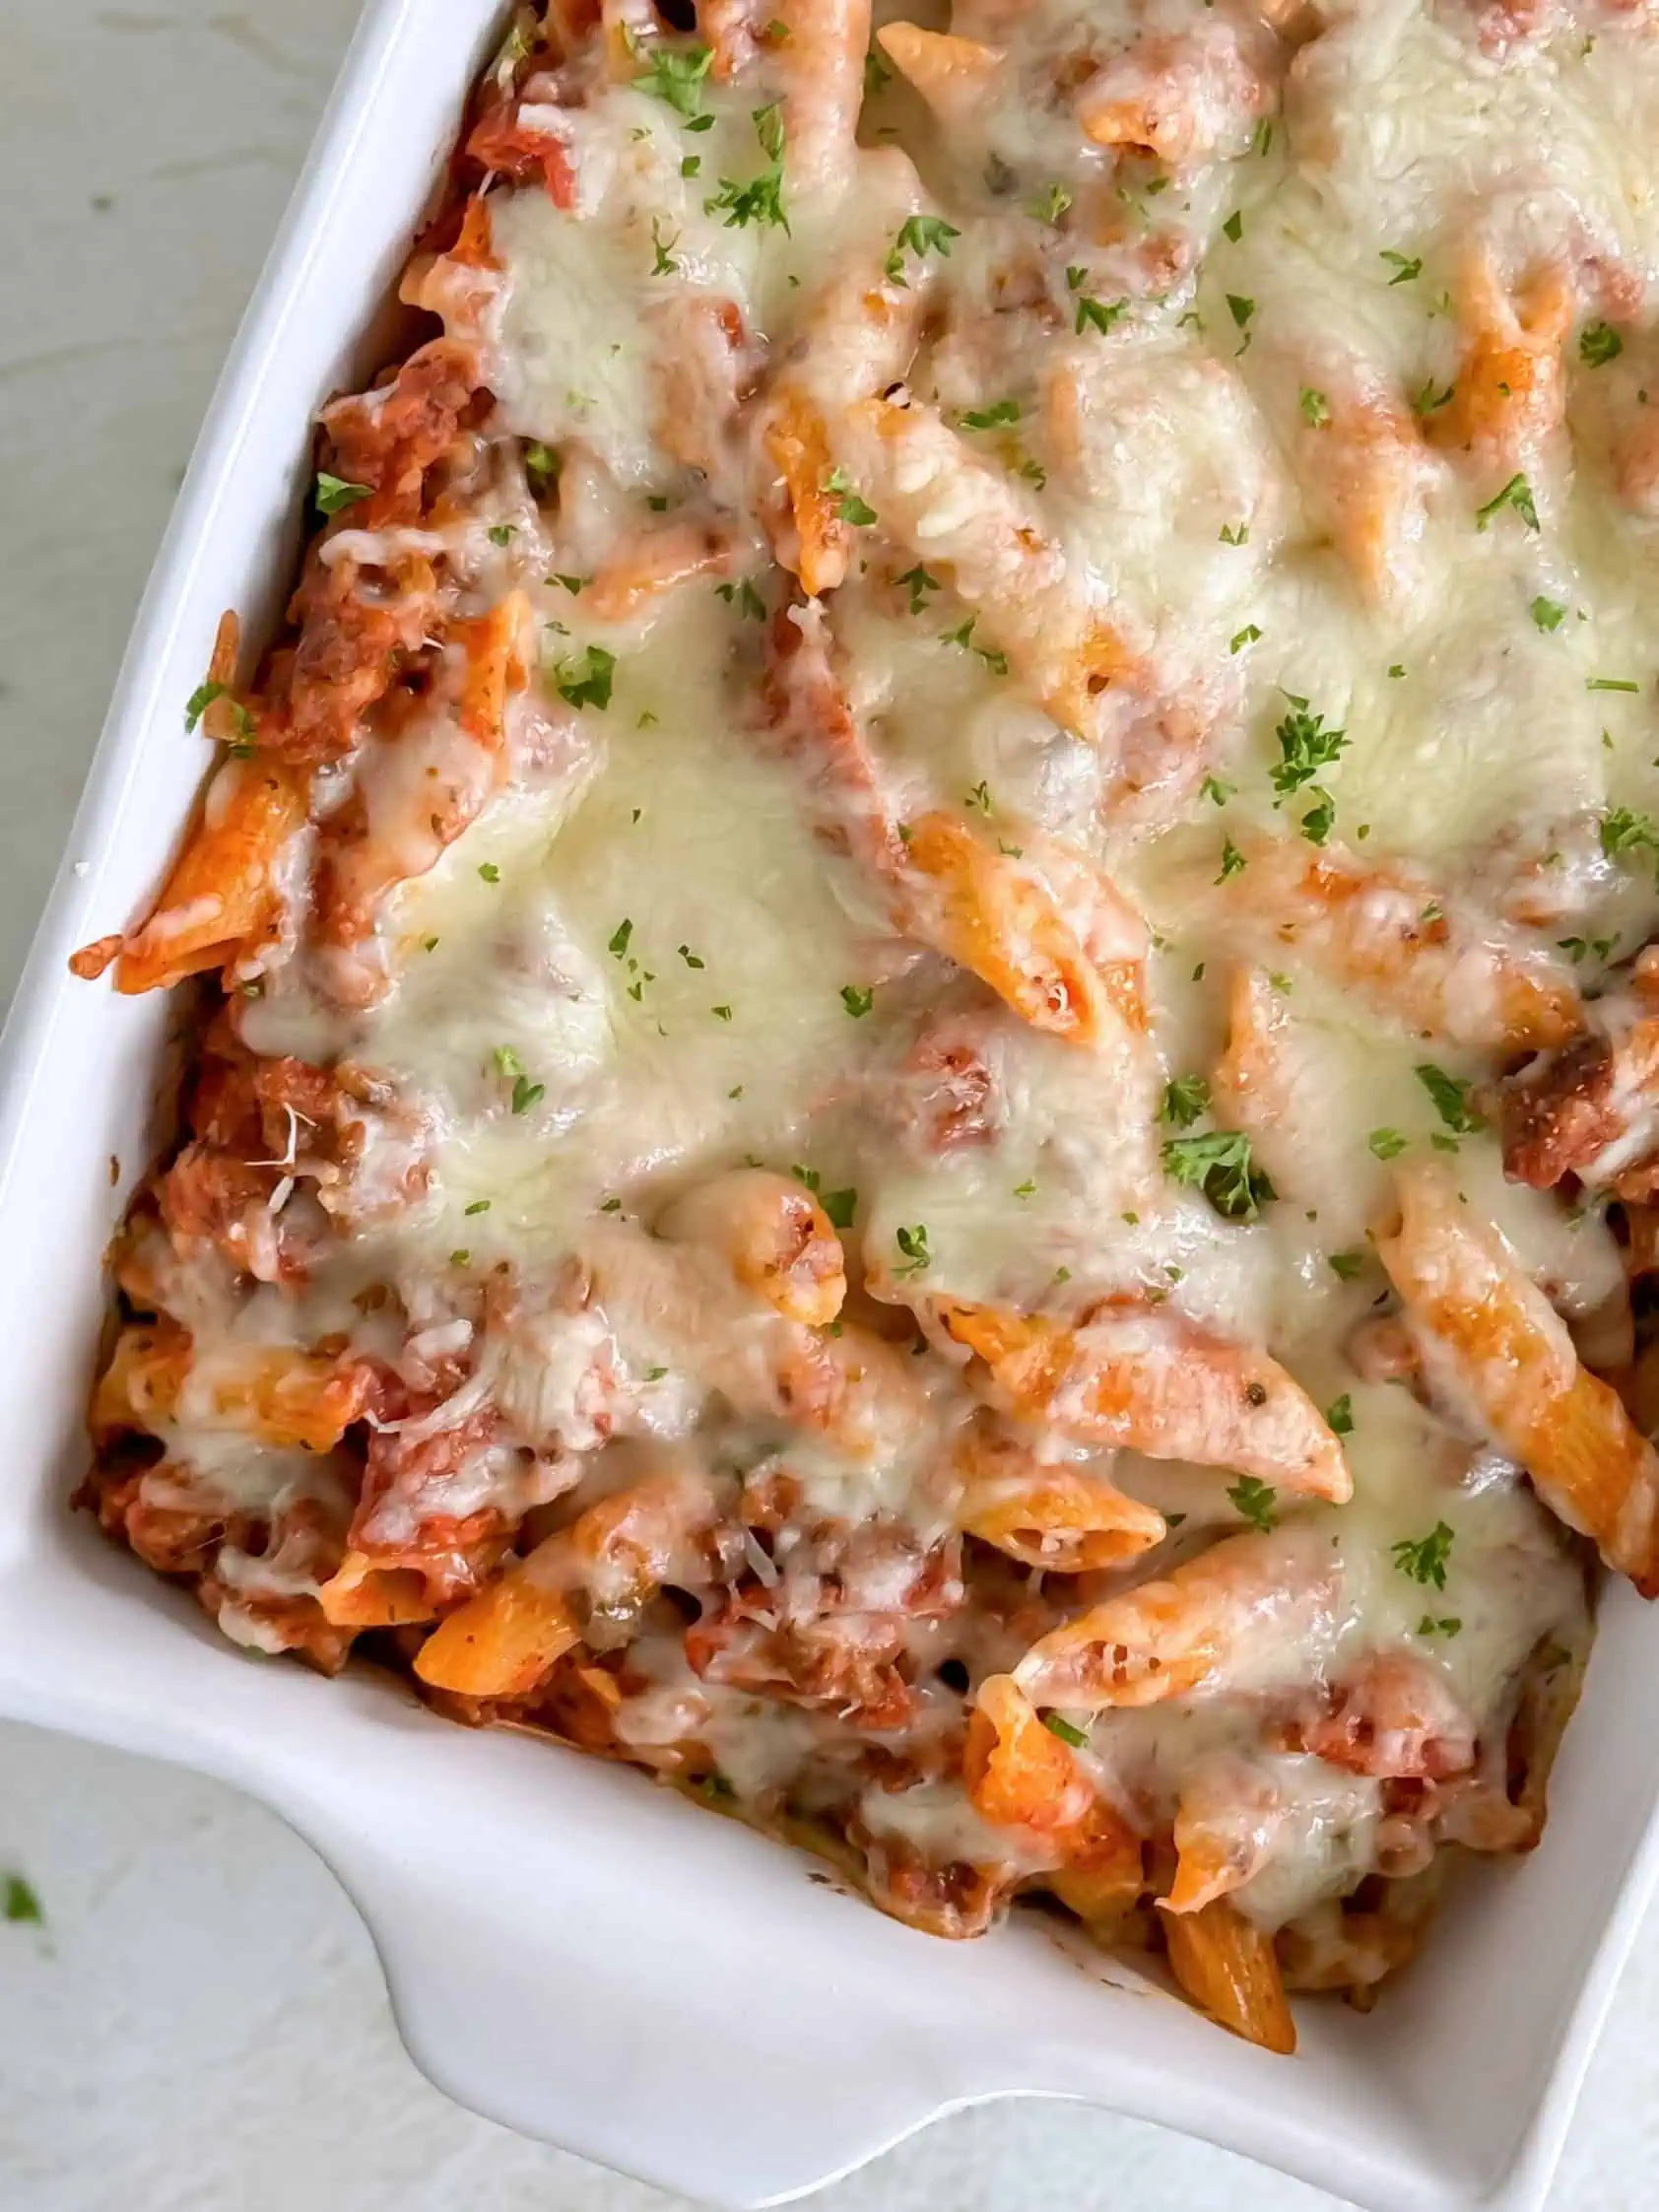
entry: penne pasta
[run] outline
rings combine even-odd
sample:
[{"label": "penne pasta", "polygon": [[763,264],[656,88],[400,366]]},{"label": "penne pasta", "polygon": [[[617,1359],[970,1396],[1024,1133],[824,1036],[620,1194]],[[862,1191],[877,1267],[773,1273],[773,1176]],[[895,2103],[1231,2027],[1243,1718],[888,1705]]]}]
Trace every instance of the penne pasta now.
[{"label": "penne pasta", "polygon": [[1497,1441],[1523,1464],[1545,1504],[1571,1527],[1592,1538],[1608,1565],[1628,1577],[1645,1596],[1659,1594],[1659,1455],[1632,1424],[1614,1389],[1581,1367],[1564,1324],[1495,1234],[1460,1196],[1452,1177],[1434,1164],[1423,1162],[1395,1171],[1401,1219],[1376,1247],[1415,1323],[1454,1383]]}]

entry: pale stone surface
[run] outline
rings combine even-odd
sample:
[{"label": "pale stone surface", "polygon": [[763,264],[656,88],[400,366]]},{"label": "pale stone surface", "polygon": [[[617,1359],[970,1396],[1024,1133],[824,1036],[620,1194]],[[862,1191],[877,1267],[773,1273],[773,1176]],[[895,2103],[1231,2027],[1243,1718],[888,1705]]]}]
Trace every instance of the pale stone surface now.
[{"label": "pale stone surface", "polygon": [[[373,1950],[353,1909],[314,1854],[273,1817],[219,1783],[18,1727],[0,1727],[0,1870],[27,1873],[46,1910],[45,1930],[0,1924],[0,2205],[15,2212],[667,2212],[672,2201],[465,2114],[422,2080],[397,2042]],[[0,995],[10,987],[50,878],[149,563],[212,384],[352,25],[352,0],[286,0],[258,11],[192,0],[90,8],[81,0],[0,0],[0,498],[9,549],[0,611]],[[1334,2200],[1156,2129],[1080,2109],[1025,2102],[947,2120],[818,2200],[832,2212],[1316,2212]],[[1659,2108],[1659,1917],[1653,1918],[1622,1986],[1552,2201],[1563,2212],[1630,2212],[1651,2205]]]}]

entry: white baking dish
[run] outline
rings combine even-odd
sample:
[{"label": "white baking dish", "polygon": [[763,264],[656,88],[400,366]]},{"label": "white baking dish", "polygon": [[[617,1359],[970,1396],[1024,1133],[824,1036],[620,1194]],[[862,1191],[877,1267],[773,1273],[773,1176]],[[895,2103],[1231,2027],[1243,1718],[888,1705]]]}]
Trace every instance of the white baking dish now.
[{"label": "white baking dish", "polygon": [[270,611],[288,575],[313,407],[352,373],[438,170],[469,80],[496,31],[497,0],[371,0],[308,168],[224,378],[139,619],[70,847],[0,1053],[0,1338],[9,1348],[0,1389],[0,1711],[197,1765],[238,1782],[279,1809],[325,1853],[358,1898],[378,1941],[403,2028],[420,2062],[457,2097],[508,2123],[696,2196],[746,2206],[811,2189],[952,2106],[1012,2091],[1083,2097],[1212,2138],[1384,2212],[1539,2205],[1610,1989],[1659,1864],[1659,1743],[1640,1685],[1659,1659],[1659,1619],[1622,1587],[1610,1594],[1584,1705],[1557,1769],[1550,1834],[1530,1862],[1483,1869],[1463,1886],[1421,1962],[1370,2017],[1304,2003],[1301,2056],[1277,2060],[1221,2034],[1123,1966],[1081,1962],[1031,1925],[959,1948],[923,1938],[843,1896],[812,1864],[655,1789],[641,1776],[508,1735],[474,1735],[433,1720],[402,1688],[365,1672],[334,1683],[229,1648],[191,1606],[65,1509],[83,1461],[81,1410],[100,1319],[99,1252],[152,1145],[151,1110],[170,1009],[71,981],[67,953],[136,910],[187,814],[205,757],[181,725],[222,607]]}]

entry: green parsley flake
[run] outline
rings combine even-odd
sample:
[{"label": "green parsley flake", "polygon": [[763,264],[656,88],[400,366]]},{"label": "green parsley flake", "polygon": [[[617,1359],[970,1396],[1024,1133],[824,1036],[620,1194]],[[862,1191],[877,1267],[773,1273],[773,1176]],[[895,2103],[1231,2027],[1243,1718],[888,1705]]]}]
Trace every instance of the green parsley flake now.
[{"label": "green parsley flake", "polygon": [[1579,354],[1581,361],[1590,368],[1598,368],[1616,359],[1624,350],[1624,342],[1620,333],[1605,321],[1598,320],[1588,324],[1580,335]]},{"label": "green parsley flake", "polygon": [[697,44],[683,50],[661,46],[655,48],[645,73],[632,81],[637,89],[660,100],[688,120],[703,113],[703,88],[713,60],[712,48]]},{"label": "green parsley flake", "polygon": [[601,646],[590,644],[579,653],[560,660],[553,665],[554,689],[570,704],[579,708],[591,705],[602,710],[610,705],[616,660],[612,653]]},{"label": "green parsley flake", "polygon": [[1245,1222],[1257,1220],[1262,1205],[1278,1195],[1268,1174],[1254,1164],[1250,1137],[1238,1131],[1215,1131],[1168,1139],[1161,1144],[1163,1171],[1175,1181],[1202,1190],[1212,1207],[1227,1220]]},{"label": "green parsley flake", "polygon": [[1021,419],[1020,403],[1012,399],[1003,399],[982,410],[974,410],[964,413],[961,419],[963,428],[974,431],[982,431],[1018,423]]},{"label": "green parsley flake", "polygon": [[1349,742],[1343,728],[1328,728],[1321,713],[1309,710],[1306,700],[1293,698],[1292,710],[1279,722],[1276,732],[1282,758],[1270,771],[1274,787],[1283,797],[1313,781],[1320,770],[1335,764]]},{"label": "green parsley flake", "polygon": [[1276,1490],[1258,1478],[1247,1474],[1227,1490],[1227,1496],[1241,1515],[1262,1533],[1270,1532],[1277,1526],[1278,1516]]},{"label": "green parsley flake", "polygon": [[1420,1583],[1444,1590],[1446,1584],[1446,1570],[1454,1539],[1454,1530],[1440,1519],[1427,1537],[1417,1540],[1402,1540],[1390,1546],[1392,1559],[1398,1570]]},{"label": "green parsley flake", "polygon": [[1302,418],[1311,427],[1317,429],[1328,426],[1331,420],[1331,411],[1325,395],[1316,389],[1304,386],[1299,389],[1298,407]]},{"label": "green parsley flake", "polygon": [[13,1872],[5,1875],[3,1909],[6,1922],[43,1925],[44,1915],[37,1895],[31,1883],[20,1874]]},{"label": "green parsley flake", "polygon": [[1530,610],[1535,625],[1541,632],[1552,633],[1559,627],[1567,611],[1564,604],[1553,601],[1540,594],[1533,599]]},{"label": "green parsley flake", "polygon": [[1432,1063],[1423,1063],[1416,1066],[1415,1073],[1427,1092],[1445,1127],[1457,1135],[1475,1134],[1485,1126],[1484,1118],[1470,1104],[1471,1081],[1453,1078]]},{"label": "green parsley flake", "polygon": [[1229,836],[1225,840],[1221,858],[1220,871],[1214,881],[1219,884],[1241,872],[1247,864],[1245,856],[1233,843]]},{"label": "green parsley flake", "polygon": [[1389,287],[1413,281],[1421,274],[1423,265],[1421,258],[1406,256],[1394,250],[1382,249],[1380,256],[1395,272],[1389,279]]},{"label": "green parsley flake", "polygon": [[1329,1254],[1327,1264],[1340,1280],[1349,1281],[1356,1279],[1362,1271],[1366,1255],[1357,1250]]},{"label": "green parsley flake", "polygon": [[347,481],[326,472],[319,472],[316,478],[315,503],[319,511],[326,516],[332,516],[373,496],[373,487]]},{"label": "green parsley flake", "polygon": [[821,488],[827,493],[838,495],[837,512],[839,519],[856,527],[868,527],[878,520],[876,513],[852,488],[844,468],[837,466],[830,471]]},{"label": "green parsley flake", "polygon": [[1333,1434],[1340,1437],[1352,1434],[1355,1427],[1351,1395],[1344,1392],[1328,1409],[1325,1416],[1327,1424]]},{"label": "green parsley flake", "polygon": [[886,258],[885,271],[890,281],[901,287],[907,285],[902,270],[902,256],[907,250],[923,260],[930,251],[949,259],[952,241],[961,235],[961,232],[938,216],[919,215],[909,217],[900,228],[894,246]]},{"label": "green parsley flake", "polygon": [[1610,810],[1603,816],[1600,827],[1600,841],[1605,855],[1612,857],[1638,850],[1659,851],[1659,830],[1651,816],[1622,807]]},{"label": "green parsley flake", "polygon": [[1389,1161],[1397,1157],[1407,1149],[1410,1140],[1399,1131],[1390,1127],[1380,1127],[1371,1131],[1367,1138],[1368,1148],[1379,1161]]},{"label": "green parsley flake", "polygon": [[1476,510],[1477,527],[1484,532],[1494,516],[1506,507],[1514,510],[1531,530],[1538,531],[1540,524],[1533,494],[1526,476],[1517,472],[1493,499]]},{"label": "green parsley flake", "polygon": [[896,1279],[914,1276],[931,1266],[932,1256],[929,1247],[927,1228],[925,1224],[918,1224],[913,1227],[899,1226],[896,1232],[896,1241],[905,1263],[893,1270]]},{"label": "green parsley flake", "polygon": [[847,1013],[852,1019],[860,1019],[870,1014],[873,1008],[874,992],[872,987],[860,987],[848,985],[841,987],[840,996]]},{"label": "green parsley flake", "polygon": [[1056,1712],[1047,1712],[1042,1715],[1043,1725],[1056,1737],[1075,1749],[1086,1748],[1091,1740],[1087,1732]]},{"label": "green parsley flake", "polygon": [[1172,1127],[1185,1128],[1197,1121],[1210,1106],[1210,1084],[1203,1075],[1194,1074],[1173,1079],[1165,1086],[1159,1118]]}]

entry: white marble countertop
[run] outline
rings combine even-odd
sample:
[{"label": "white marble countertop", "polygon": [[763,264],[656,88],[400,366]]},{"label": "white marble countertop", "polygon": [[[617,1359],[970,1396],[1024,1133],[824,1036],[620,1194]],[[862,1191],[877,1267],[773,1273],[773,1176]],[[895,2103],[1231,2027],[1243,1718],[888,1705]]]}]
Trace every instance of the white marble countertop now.
[{"label": "white marble countertop", "polygon": [[[26,1874],[42,1902],[44,1927],[0,1924],[0,2205],[12,2212],[666,2212],[671,2200],[462,2112],[421,2078],[397,2042],[375,1957],[361,1921],[321,1862],[274,1817],[216,1782],[18,1727],[0,1726],[0,1871]],[[0,998],[10,988],[59,852],[137,599],[207,397],[350,31],[354,0],[284,0],[256,11],[215,0],[0,0],[0,496],[13,554],[0,603]],[[984,2109],[942,2123],[818,2200],[830,2212],[1083,2212],[1109,2204],[1119,2212],[1316,2212],[1334,2200],[1156,2129],[1077,2108],[1027,2102]],[[1621,1988],[1551,2202],[1562,2212],[1633,2212],[1654,2202],[1659,2129],[1659,1915],[1653,1916]]]}]

